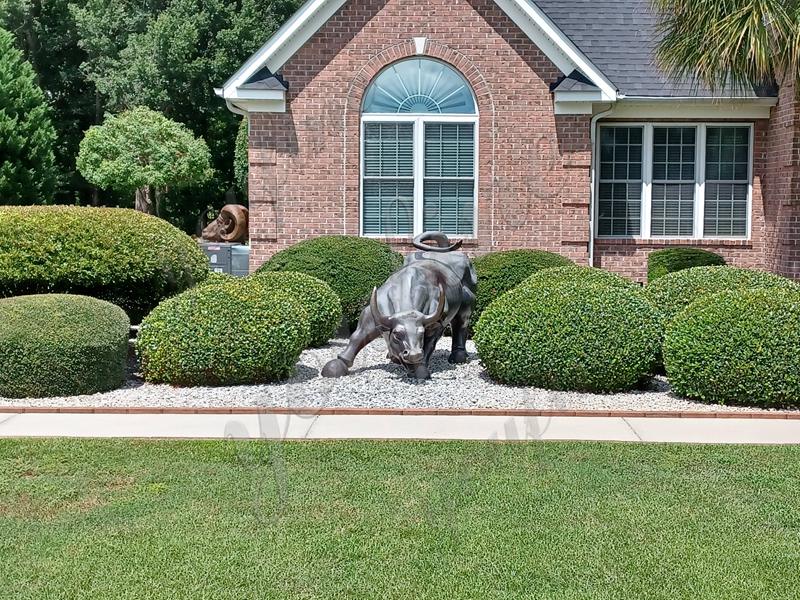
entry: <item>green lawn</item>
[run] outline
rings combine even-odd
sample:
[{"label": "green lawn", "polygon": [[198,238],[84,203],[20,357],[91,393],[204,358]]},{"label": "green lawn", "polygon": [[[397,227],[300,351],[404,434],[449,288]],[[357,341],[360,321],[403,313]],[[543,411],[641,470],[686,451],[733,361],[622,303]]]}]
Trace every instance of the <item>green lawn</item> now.
[{"label": "green lawn", "polygon": [[0,439],[0,595],[4,598],[183,598],[187,599],[306,598],[504,598],[728,599],[796,598],[800,597],[800,447],[728,447],[578,443],[531,443],[527,444],[362,442],[298,443],[248,442],[12,441]]}]

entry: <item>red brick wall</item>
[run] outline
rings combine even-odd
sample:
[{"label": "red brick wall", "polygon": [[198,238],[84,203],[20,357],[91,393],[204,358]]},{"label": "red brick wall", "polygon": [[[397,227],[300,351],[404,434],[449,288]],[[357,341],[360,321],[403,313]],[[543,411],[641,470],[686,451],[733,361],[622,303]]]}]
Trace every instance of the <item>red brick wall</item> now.
[{"label": "red brick wall", "polygon": [[[427,37],[426,54],[449,63],[463,73],[473,87],[479,106],[478,236],[464,244],[470,254],[520,247],[542,248],[563,254],[583,265],[588,261],[590,177],[590,118],[586,116],[554,116],[549,86],[561,73],[492,0],[349,0],[281,70],[290,86],[286,113],[259,113],[250,116],[250,188],[252,268],[282,248],[315,235],[359,234],[360,104],[367,85],[385,65],[415,54],[412,37]],[[773,269],[789,274],[800,275],[800,211],[797,198],[800,143],[797,138],[800,116],[791,92],[785,90],[771,120],[756,123],[752,228],[752,240],[715,242],[676,240],[649,242],[626,240],[597,240],[594,264],[643,281],[648,252],[666,245],[698,245],[722,254],[733,265]],[[407,239],[390,240],[397,249],[408,250]]]},{"label": "red brick wall", "polygon": [[[281,70],[290,86],[286,114],[251,114],[250,133],[250,187],[252,266],[260,264],[274,252],[300,240],[319,235],[359,233],[359,199],[360,105],[366,86],[384,65],[415,54],[412,37],[428,37],[426,54],[443,60],[462,72],[474,88],[479,107],[478,236],[464,245],[472,253],[526,246],[553,250],[584,264],[588,257],[589,116],[554,117],[549,86],[561,73],[492,0],[354,0],[347,3]],[[396,246],[404,248],[408,240],[394,240]]]},{"label": "red brick wall", "polygon": [[791,78],[787,78],[780,92],[778,104],[773,110],[769,125],[764,191],[766,199],[766,232],[765,267],[800,280],[800,104],[795,96],[795,89]]}]

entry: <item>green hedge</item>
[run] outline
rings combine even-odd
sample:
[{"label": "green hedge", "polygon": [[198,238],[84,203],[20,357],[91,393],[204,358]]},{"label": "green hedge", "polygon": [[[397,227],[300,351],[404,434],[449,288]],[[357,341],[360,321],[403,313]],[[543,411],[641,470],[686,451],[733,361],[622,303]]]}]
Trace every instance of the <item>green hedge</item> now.
[{"label": "green hedge", "polygon": [[706,295],[722,291],[754,288],[761,289],[791,289],[800,290],[800,286],[785,277],[762,271],[720,266],[696,267],[669,274],[658,279],[644,288],[645,293],[662,312],[668,322],[675,318],[681,311],[694,301]]},{"label": "green hedge", "polygon": [[672,388],[680,395],[706,402],[724,404],[754,404],[766,407],[800,405],[800,292],[785,290],[751,290],[723,291],[700,298],[679,314],[668,327],[664,347],[665,366]]},{"label": "green hedge", "polygon": [[228,273],[209,271],[208,276],[202,281],[197,284],[199,286],[203,286],[224,284],[235,281],[237,278],[233,275]]},{"label": "green hedge", "polygon": [[637,289],[641,287],[634,282],[620,275],[598,268],[576,266],[572,266],[552,268],[536,273],[525,280],[521,285],[528,286],[538,286],[564,283],[587,284],[624,288]]},{"label": "green hedge", "polygon": [[493,252],[474,259],[473,264],[477,274],[478,282],[476,301],[472,316],[472,322],[476,323],[480,315],[491,302],[506,292],[514,288],[532,274],[544,269],[566,266],[574,264],[570,260],[558,254],[540,250],[518,250]]},{"label": "green hedge", "polygon": [[311,339],[309,345],[316,348],[327,343],[337,330],[342,321],[342,307],[338,296],[326,282],[305,273],[288,272],[262,272],[251,275],[249,279],[254,279],[264,286],[265,290],[281,290],[289,293],[302,302],[309,317],[309,323]]},{"label": "green hedge", "polygon": [[326,282],[340,298],[344,317],[351,327],[356,324],[361,311],[368,302],[373,288],[382,285],[389,276],[403,264],[403,257],[384,243],[373,239],[350,236],[326,236],[303,241],[277,253],[258,269],[257,273],[276,271],[293,271],[309,274]]},{"label": "green hedge", "polygon": [[115,389],[124,382],[127,363],[130,322],[123,310],[107,302],[83,296],[71,295],[45,294],[0,299],[0,397],[46,397],[91,394]]},{"label": "green hedge", "polygon": [[208,276],[207,259],[196,243],[188,236],[162,219],[127,209],[93,208],[66,206],[37,206],[33,207],[0,207],[0,297],[57,292],[66,292],[96,297],[121,306],[134,322],[138,322],[163,299],[190,287]]},{"label": "green hedge", "polygon": [[302,303],[290,293],[279,291],[267,291],[259,282],[251,280],[238,280],[219,285],[199,286],[163,302],[143,321],[137,344],[143,377],[148,381],[184,386],[254,384],[279,380],[291,375],[301,352],[310,340],[308,316]]},{"label": "green hedge", "polygon": [[662,324],[660,315],[638,289],[577,281],[565,281],[538,285],[523,285],[503,295],[486,309],[476,326],[475,341],[479,355],[490,376],[501,383],[534,386],[549,389],[606,393],[630,389],[643,379],[655,365],[662,338]]},{"label": "green hedge", "polygon": [[652,282],[659,278],[671,273],[699,266],[722,266],[727,264],[722,256],[706,250],[695,248],[669,248],[652,252],[648,256],[648,282]]}]

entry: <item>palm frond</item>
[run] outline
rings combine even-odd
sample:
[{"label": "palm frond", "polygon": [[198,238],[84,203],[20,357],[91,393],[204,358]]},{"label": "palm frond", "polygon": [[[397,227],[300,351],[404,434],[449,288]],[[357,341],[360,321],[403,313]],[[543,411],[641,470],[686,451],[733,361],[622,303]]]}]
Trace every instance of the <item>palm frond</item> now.
[{"label": "palm frond", "polygon": [[739,89],[770,84],[776,75],[793,72],[798,78],[797,67],[800,61],[800,0],[652,0],[660,16],[660,31],[662,38],[657,50],[658,60],[668,73],[678,79],[690,79],[704,83],[713,90]]}]

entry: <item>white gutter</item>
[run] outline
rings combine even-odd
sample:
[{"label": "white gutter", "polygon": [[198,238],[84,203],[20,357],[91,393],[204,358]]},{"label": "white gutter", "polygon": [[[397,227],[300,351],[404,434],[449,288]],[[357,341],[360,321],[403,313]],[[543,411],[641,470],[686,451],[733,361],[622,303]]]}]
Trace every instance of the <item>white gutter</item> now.
[{"label": "white gutter", "polygon": [[599,113],[592,117],[590,127],[591,161],[591,172],[590,179],[591,183],[590,196],[590,215],[589,217],[590,233],[588,249],[588,262],[590,267],[594,266],[595,225],[596,184],[596,177],[597,165],[599,154],[596,150],[596,140],[597,124],[600,119],[613,113],[614,109],[613,104],[609,104],[609,108],[605,111]]},{"label": "white gutter", "polygon": [[248,113],[234,105],[231,101],[226,99],[225,101],[228,109],[232,112],[241,116],[246,117]]},{"label": "white gutter", "polygon": [[693,96],[620,96],[620,100],[636,103],[673,103],[677,102],[697,104],[706,104],[741,103],[754,104],[768,106],[773,106],[777,104],[778,98],[774,96],[738,96],[711,97],[705,96],[701,97]]}]

